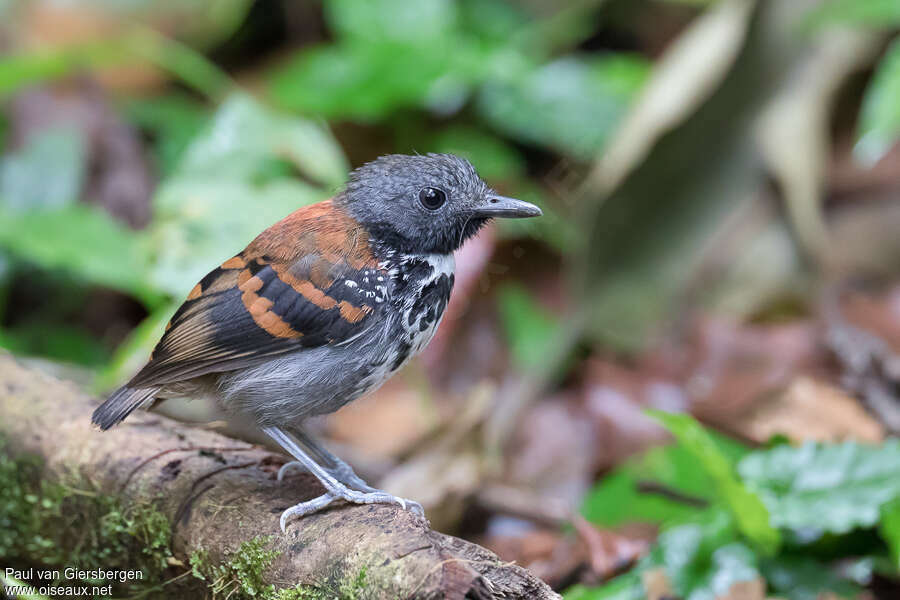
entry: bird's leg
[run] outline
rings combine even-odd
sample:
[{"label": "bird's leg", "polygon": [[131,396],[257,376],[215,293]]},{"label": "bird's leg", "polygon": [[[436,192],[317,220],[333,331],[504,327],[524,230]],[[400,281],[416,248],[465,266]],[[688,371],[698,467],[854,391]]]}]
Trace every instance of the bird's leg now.
[{"label": "bird's leg", "polygon": [[[313,437],[301,428],[292,428],[291,432],[300,444],[310,451],[316,461],[321,465],[337,480],[354,489],[366,492],[376,492],[381,491],[369,485],[355,473],[351,466],[332,453]],[[285,464],[279,469],[278,476],[279,482],[290,468],[303,468],[303,464],[298,461],[293,461]]]},{"label": "bird's leg", "polygon": [[288,509],[282,514],[280,522],[283,532],[287,519],[293,516],[303,516],[321,509],[337,499],[343,499],[351,503],[364,504],[381,503],[396,504],[405,509],[407,508],[420,515],[424,516],[424,511],[418,503],[393,496],[385,492],[379,490],[368,492],[359,491],[348,488],[314,460],[302,449],[295,438],[283,430],[277,427],[265,427],[261,429],[315,476],[326,489],[326,493],[314,499],[296,505]]}]

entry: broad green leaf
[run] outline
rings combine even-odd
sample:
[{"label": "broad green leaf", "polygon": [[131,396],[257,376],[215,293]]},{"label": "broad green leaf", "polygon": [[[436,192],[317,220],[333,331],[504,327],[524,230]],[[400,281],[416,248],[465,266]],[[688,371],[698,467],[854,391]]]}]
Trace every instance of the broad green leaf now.
[{"label": "broad green leaf", "polygon": [[637,573],[632,572],[620,576],[600,586],[592,587],[577,585],[565,591],[563,595],[564,600],[643,600],[646,596],[640,578]]},{"label": "broad green leaf", "polygon": [[[584,501],[582,512],[588,520],[601,526],[612,527],[631,522],[661,524],[684,520],[697,514],[703,507],[702,502],[710,503],[715,500],[710,477],[704,470],[698,468],[694,455],[683,446],[678,444],[652,447],[641,455],[627,461],[604,478],[589,492]],[[728,438],[711,432],[714,441],[721,452],[733,463],[749,451],[746,447]],[[678,499],[648,489],[652,485],[678,494],[682,497]],[[700,505],[692,500],[700,500]]]},{"label": "broad green leaf", "polygon": [[60,208],[76,202],[81,194],[85,171],[85,143],[82,136],[73,129],[50,129],[31,136],[21,150],[7,155],[0,162],[0,205],[11,211],[23,211]]},{"label": "broad green leaf", "polygon": [[[900,138],[900,38],[898,38],[890,46],[878,65],[874,76],[866,91],[860,115],[859,132],[859,140],[854,150],[855,154],[866,164],[872,165],[882,158]],[[895,4],[900,8],[900,1]]]},{"label": "broad green leaf", "polygon": [[330,0],[323,5],[326,18],[332,30],[339,36],[374,41],[407,41],[411,40],[426,43],[442,35],[456,25],[457,15],[457,3],[453,0],[419,0],[413,3],[406,0]]},{"label": "broad green leaf", "polygon": [[[698,469],[696,459],[684,446],[677,444],[652,447],[642,454],[629,460],[598,482],[585,498],[581,512],[589,521],[602,526],[613,527],[632,522],[662,524],[682,521],[697,514],[705,504],[715,501],[711,479],[704,470]],[[723,436],[711,433],[718,448],[733,461],[747,453],[747,448]],[[677,494],[680,498],[665,494],[662,490]]]},{"label": "broad green leaf", "polygon": [[815,26],[820,26],[828,24],[846,24],[888,28],[900,25],[900,4],[895,0],[827,0],[811,12],[805,20],[808,25]]},{"label": "broad green leaf", "polygon": [[777,597],[789,600],[820,600],[833,593],[834,597],[850,600],[860,598],[861,589],[851,581],[839,576],[833,569],[811,557],[780,556],[762,561],[761,570],[771,589]]},{"label": "broad green leaf", "polygon": [[500,315],[514,361],[520,369],[531,369],[542,363],[545,359],[547,345],[553,338],[557,330],[557,322],[549,313],[540,307],[525,289],[519,286],[507,285],[500,290],[499,299]]},{"label": "broad green leaf", "polygon": [[738,531],[732,518],[722,510],[710,510],[692,522],[665,529],[660,535],[649,555],[639,565],[639,569],[663,568],[675,593],[686,600],[713,600],[726,594],[734,583],[758,579],[757,557],[753,550],[738,541]]},{"label": "broad green leaf", "polygon": [[486,43],[502,46],[508,45],[514,36],[533,24],[528,14],[524,13],[518,4],[502,0],[459,0],[458,5],[460,29],[472,35]]},{"label": "broad green leaf", "polygon": [[121,40],[103,40],[81,45],[50,50],[35,50],[7,55],[0,57],[0,98],[7,96],[26,86],[66,75],[78,69],[93,68],[119,63],[123,60],[123,45]]},{"label": "broad green leaf", "polygon": [[[282,115],[264,107],[248,96],[235,94],[221,106],[205,129],[186,149],[174,175],[160,187],[154,199],[155,218],[148,231],[149,242],[154,254],[149,278],[153,285],[180,300],[193,285],[216,265],[237,253],[261,231],[298,208],[323,199],[346,178],[347,165],[339,147],[325,128],[298,117]],[[295,174],[296,169],[323,185],[319,187],[301,181]]]},{"label": "broad green leaf", "polygon": [[738,532],[728,514],[719,510],[711,510],[699,515],[695,521],[665,529],[647,556],[639,562],[633,571],[599,587],[591,588],[580,586],[567,591],[563,597],[567,600],[634,600],[647,598],[642,577],[649,571],[662,570],[676,597],[686,600],[713,600],[724,598],[734,584],[759,579],[758,558],[752,549],[738,541]]},{"label": "broad green leaf", "polygon": [[634,94],[639,90],[648,73],[648,63],[642,59],[623,56],[592,58],[584,56],[568,56],[547,64],[535,70],[502,79],[498,77],[484,85],[477,99],[477,110],[492,125],[513,138],[535,144],[548,146],[581,158],[592,157],[602,148],[624,115]]},{"label": "broad green leaf", "polygon": [[881,511],[881,520],[879,526],[879,532],[887,544],[889,549],[892,562],[895,570],[900,571],[900,496],[882,506]]},{"label": "broad green leaf", "polygon": [[8,55],[0,58],[0,99],[26,86],[61,77],[83,70],[97,69],[119,64],[149,62],[173,74],[189,85],[210,97],[218,98],[233,86],[227,75],[203,56],[186,45],[168,38],[149,28],[137,26],[120,36],[74,45]]},{"label": "broad green leaf", "polygon": [[858,528],[872,528],[879,522],[882,507],[900,496],[900,440],[889,440],[878,446],[866,446],[853,442],[831,445],[825,445],[811,442],[799,447],[781,446],[768,450],[753,452],[740,461],[737,468],[744,481],[759,493],[769,510],[774,525],[801,533],[804,540],[814,538],[823,533],[843,534]]},{"label": "broad green leaf", "polygon": [[204,177],[218,182],[222,179],[249,181],[257,179],[273,161],[280,160],[292,165],[317,183],[332,187],[344,182],[348,169],[348,165],[339,146],[326,128],[322,125],[296,116],[284,115],[265,107],[248,95],[236,94],[227,99],[217,111],[208,127],[189,145],[177,170],[177,177]]},{"label": "broad green leaf", "polygon": [[780,555],[769,559],[759,557],[753,549],[740,541],[740,534],[733,517],[721,510],[713,509],[696,515],[692,521],[664,529],[648,555],[630,572],[598,587],[577,586],[564,593],[565,600],[634,600],[647,598],[641,579],[648,571],[662,569],[675,596],[687,600],[713,600],[725,598],[733,585],[743,582],[764,579],[775,596],[789,600],[819,600],[830,593],[839,598],[858,598],[859,589],[854,583],[838,575],[836,571],[812,558]]},{"label": "broad green leaf", "polygon": [[701,425],[688,415],[651,410],[648,414],[661,422],[694,457],[699,467],[704,470],[711,479],[717,496],[731,512],[741,532],[762,552],[768,555],[775,554],[780,544],[780,533],[772,526],[769,511],[758,495],[751,491],[735,475],[731,462],[718,448],[712,438]]},{"label": "broad green leaf", "polygon": [[718,547],[712,552],[708,563],[702,562],[700,569],[683,569],[689,574],[682,584],[683,593],[686,600],[717,600],[728,596],[730,591],[735,584],[760,579],[760,574],[756,565],[757,557],[752,549],[740,542],[733,542]]},{"label": "broad green leaf", "polygon": [[470,85],[479,78],[478,73],[485,68],[475,48],[460,43],[456,37],[446,36],[422,45],[386,41],[367,43],[348,43],[305,49],[286,65],[273,74],[271,91],[276,102],[288,108],[325,117],[370,121],[382,118],[396,109],[407,107],[429,107],[446,112],[458,106],[468,93]]},{"label": "broad green leaf", "polygon": [[149,288],[143,276],[147,269],[147,258],[138,235],[120,225],[100,209],[82,204],[76,204],[56,210],[15,212],[0,206],[0,246],[14,255],[49,269],[63,269],[86,281],[133,293],[151,305],[158,300],[156,293]]}]

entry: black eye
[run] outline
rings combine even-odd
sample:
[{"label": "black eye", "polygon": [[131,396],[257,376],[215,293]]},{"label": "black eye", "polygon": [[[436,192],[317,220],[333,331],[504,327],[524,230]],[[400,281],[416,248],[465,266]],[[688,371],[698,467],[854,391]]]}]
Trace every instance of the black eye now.
[{"label": "black eye", "polygon": [[435,210],[441,207],[446,201],[446,193],[440,189],[431,187],[425,187],[419,193],[419,199],[421,204],[426,208],[430,210]]}]

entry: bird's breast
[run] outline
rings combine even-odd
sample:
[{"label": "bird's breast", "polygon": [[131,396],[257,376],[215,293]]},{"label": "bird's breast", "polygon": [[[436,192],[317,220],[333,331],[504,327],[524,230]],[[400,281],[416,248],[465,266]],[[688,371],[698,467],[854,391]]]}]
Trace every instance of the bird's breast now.
[{"label": "bird's breast", "polygon": [[391,351],[388,362],[389,372],[393,373],[424,348],[434,336],[448,303],[454,282],[455,261],[453,255],[424,254],[420,255],[404,255],[398,262],[393,274],[394,291],[392,298],[394,316],[388,334]]}]

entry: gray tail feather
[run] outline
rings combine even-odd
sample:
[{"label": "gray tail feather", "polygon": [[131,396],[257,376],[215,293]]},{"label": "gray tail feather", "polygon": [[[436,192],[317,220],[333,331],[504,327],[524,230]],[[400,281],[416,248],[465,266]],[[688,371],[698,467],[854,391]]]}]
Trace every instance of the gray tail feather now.
[{"label": "gray tail feather", "polygon": [[142,405],[152,400],[159,391],[160,387],[142,388],[132,388],[124,385],[115,392],[101,405],[93,412],[92,422],[100,426],[101,430],[107,430],[125,419],[129,414]]}]

